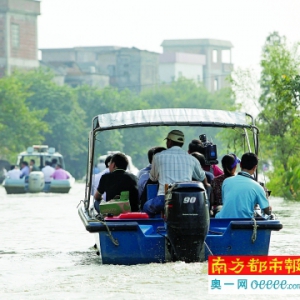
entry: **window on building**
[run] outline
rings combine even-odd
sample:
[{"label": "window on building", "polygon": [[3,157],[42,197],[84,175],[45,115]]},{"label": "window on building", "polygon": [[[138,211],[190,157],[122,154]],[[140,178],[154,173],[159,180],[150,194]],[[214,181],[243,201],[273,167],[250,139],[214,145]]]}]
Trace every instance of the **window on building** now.
[{"label": "window on building", "polygon": [[20,44],[20,29],[18,24],[12,24],[11,27],[11,40],[12,48],[16,49],[19,48]]},{"label": "window on building", "polygon": [[216,49],[212,51],[212,61],[213,63],[217,63],[218,61],[218,52]]},{"label": "window on building", "polygon": [[214,80],[214,91],[217,91],[219,88],[218,84],[218,80],[216,77]]},{"label": "window on building", "polygon": [[228,48],[228,50],[222,50],[222,63],[231,63],[231,52]]}]

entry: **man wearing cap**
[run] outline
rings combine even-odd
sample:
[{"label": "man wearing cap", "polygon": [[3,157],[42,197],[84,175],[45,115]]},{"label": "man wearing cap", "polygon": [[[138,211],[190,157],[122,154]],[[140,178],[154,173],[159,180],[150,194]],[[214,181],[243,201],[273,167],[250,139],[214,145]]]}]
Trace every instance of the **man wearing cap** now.
[{"label": "man wearing cap", "polygon": [[223,206],[220,212],[216,214],[216,218],[252,218],[254,215],[254,208],[257,203],[266,214],[271,214],[271,209],[264,189],[252,176],[255,172],[257,167],[258,161],[256,154],[252,153],[245,153],[242,157],[240,162],[241,170],[237,176],[228,177],[228,178],[224,180],[222,187],[222,194]]},{"label": "man wearing cap", "polygon": [[193,178],[199,181],[203,181],[205,186],[210,186],[207,182],[205,174],[196,158],[190,155],[182,149],[184,142],[184,133],[178,130],[172,130],[166,138],[166,142],[167,150],[160,152],[154,156],[151,169],[149,176],[150,180],[159,182],[159,186],[158,193],[156,197],[147,201],[144,205],[143,210],[152,216],[161,212],[164,210],[165,198],[164,199],[165,191],[165,184],[168,184],[178,182],[191,181]]}]

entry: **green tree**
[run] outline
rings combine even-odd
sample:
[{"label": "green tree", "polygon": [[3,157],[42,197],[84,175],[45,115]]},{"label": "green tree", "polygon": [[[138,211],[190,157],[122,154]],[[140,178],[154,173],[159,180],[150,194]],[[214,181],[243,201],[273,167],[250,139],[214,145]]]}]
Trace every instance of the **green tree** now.
[{"label": "green tree", "polygon": [[[131,110],[163,108],[196,108],[219,109],[233,109],[234,105],[234,99],[231,94],[229,89],[224,89],[214,93],[209,93],[202,84],[197,84],[193,81],[181,77],[179,80],[174,82],[169,85],[162,85],[154,90],[150,89],[144,91],[138,95],[127,90],[119,91],[110,87],[102,89],[92,88],[88,86],[81,86],[77,88],[78,98],[79,105],[84,109],[87,116],[85,128],[91,129],[91,121],[93,117],[99,114],[114,112]],[[110,150],[117,150],[122,151],[132,156],[134,164],[139,168],[144,167],[147,162],[147,153],[149,148],[155,146],[166,146],[162,137],[166,136],[168,129],[164,128],[154,127],[146,129],[141,128],[137,129],[111,131],[102,133],[97,136],[98,141],[95,155],[97,158],[100,154],[104,154]],[[187,134],[196,138],[200,133],[195,129],[187,129]],[[213,136],[215,134],[207,134]]]},{"label": "green tree", "polygon": [[[297,52],[297,46],[289,47],[285,38],[274,31],[266,40],[263,50],[261,64],[262,69],[260,82],[262,92],[259,100],[262,110],[259,115],[262,132],[264,131],[263,148],[272,159],[274,171],[269,173],[270,181],[269,187],[273,190],[275,195],[291,198],[300,199],[300,184],[293,180],[293,174],[297,173],[295,167],[300,164],[300,160],[297,153],[300,149],[299,145],[300,139],[299,104],[295,95],[295,91],[291,87],[299,71],[299,58]],[[278,184],[281,179],[282,184]]]},{"label": "green tree", "polygon": [[49,132],[47,123],[43,119],[46,113],[46,109],[37,109],[39,108],[29,109],[26,103],[26,99],[31,96],[28,86],[24,85],[18,78],[13,76],[9,77],[0,78],[0,140],[2,141],[0,145],[0,152],[2,157],[8,160],[12,163],[16,163],[17,154],[22,151],[35,142],[39,144],[44,140],[44,135]]},{"label": "green tree", "polygon": [[[54,76],[53,73],[41,69],[37,69],[32,71],[24,73],[16,73],[14,76],[20,80],[27,89],[29,93],[26,99],[26,104],[30,110],[42,110],[47,112],[42,116],[42,120],[48,124],[49,130],[44,136],[44,142],[48,145],[56,148],[56,150],[62,153],[65,159],[67,169],[77,178],[83,176],[83,172],[87,160],[82,158],[87,156],[87,142],[88,136],[84,121],[85,121],[86,115],[82,108],[78,105],[77,95],[74,89],[66,85],[60,86],[53,81]],[[35,141],[32,138],[30,145]]]}]

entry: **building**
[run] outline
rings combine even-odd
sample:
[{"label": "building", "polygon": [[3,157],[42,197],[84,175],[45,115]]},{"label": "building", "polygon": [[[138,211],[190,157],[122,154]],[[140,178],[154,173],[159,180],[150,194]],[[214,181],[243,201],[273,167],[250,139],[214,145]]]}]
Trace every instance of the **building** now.
[{"label": "building", "polygon": [[[127,88],[138,93],[145,89],[150,88],[157,85],[159,81],[158,67],[159,63],[159,54],[135,48],[127,48],[112,46],[101,46],[97,47],[80,47],[64,49],[41,49],[42,57],[41,63],[54,69],[58,73],[65,73],[65,83],[74,86],[85,83],[92,82],[99,87],[103,87],[107,85],[116,87],[120,90]],[[102,85],[98,84],[102,79]]]},{"label": "building", "polygon": [[197,54],[186,53],[172,52],[167,52],[160,55],[159,62],[159,67],[160,83],[169,83],[175,80],[178,80],[178,78],[183,77],[194,80],[196,82],[203,82],[203,69],[205,65],[206,59],[205,55]]},{"label": "building", "polygon": [[215,91],[227,86],[229,85],[226,79],[230,74],[233,69],[233,65],[231,61],[231,50],[233,46],[231,42],[227,41],[211,39],[183,39],[181,40],[164,40],[161,45],[163,48],[163,53],[191,53],[200,55],[204,55],[206,58],[205,65],[203,65],[203,81],[206,87],[210,91]]},{"label": "building", "polygon": [[39,66],[38,55],[37,26],[37,18],[40,13],[40,2],[32,0],[0,0],[0,77],[6,75],[10,75],[13,70],[18,68],[25,69],[31,69]]},{"label": "building", "polygon": [[228,85],[226,78],[232,71],[231,54],[232,44],[228,41],[210,39],[164,40],[162,44],[163,54],[138,49],[134,47],[130,48],[113,46],[80,47],[52,49],[41,49],[42,59],[38,61],[37,19],[40,14],[40,1],[32,0],[0,0],[0,77],[11,74],[14,69],[29,70],[40,66],[52,69],[55,75],[55,81],[59,84],[67,84],[74,87],[83,84],[99,87],[112,86],[122,90],[127,88],[137,93],[150,88],[154,88],[161,83],[169,83],[182,76],[203,83],[209,91],[218,90]]}]

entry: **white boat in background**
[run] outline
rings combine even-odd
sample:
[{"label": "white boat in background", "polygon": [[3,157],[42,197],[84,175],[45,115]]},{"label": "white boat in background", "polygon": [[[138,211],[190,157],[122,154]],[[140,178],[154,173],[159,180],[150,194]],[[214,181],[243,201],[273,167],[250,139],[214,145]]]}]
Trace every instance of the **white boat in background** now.
[{"label": "white boat in background", "polygon": [[[108,154],[99,156],[97,166],[99,168],[100,172],[104,170],[106,168],[105,163],[105,161],[108,155],[113,155],[116,153],[122,152],[120,151],[107,151],[107,153]],[[130,156],[126,154],[126,156],[128,160],[128,166],[127,171],[135,175],[137,175],[139,171],[140,170],[136,167],[134,165]]]},{"label": "white boat in background", "polygon": [[63,169],[65,169],[65,165],[63,157],[61,154],[55,151],[55,148],[44,145],[33,145],[32,147],[28,147],[26,151],[19,153],[17,161],[17,165],[21,165],[22,162],[25,161],[29,162],[31,159],[35,159],[35,164],[40,171],[32,171],[26,178],[18,179],[13,179],[8,177],[3,181],[3,185],[5,189],[7,194],[37,193],[39,192],[62,193],[68,193],[75,181],[75,178],[69,173],[70,178],[65,180],[53,180],[50,182],[45,183],[44,178],[44,174],[41,170],[45,165],[46,161],[50,161],[56,160],[56,163],[61,165]]}]

